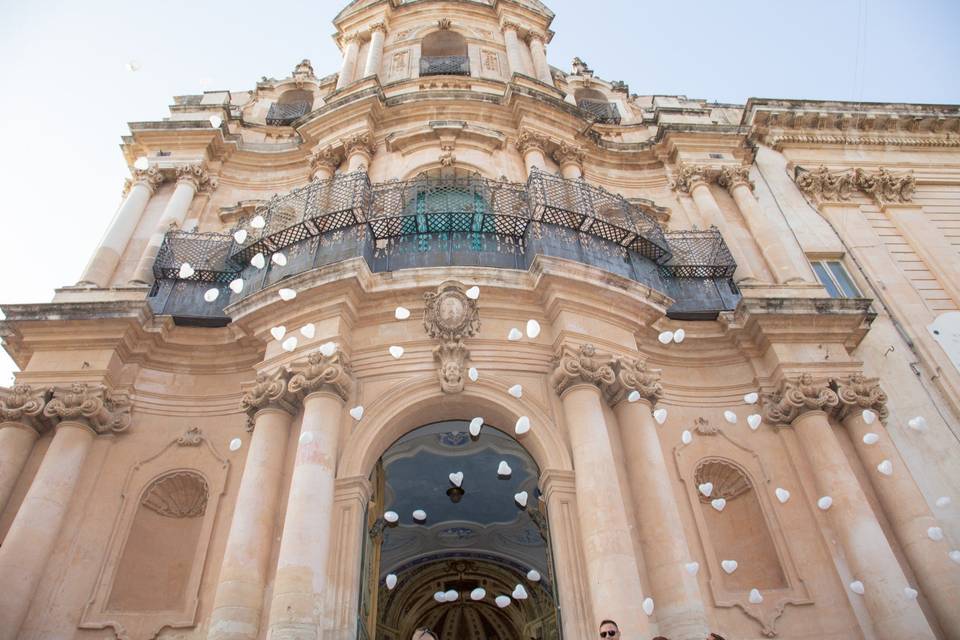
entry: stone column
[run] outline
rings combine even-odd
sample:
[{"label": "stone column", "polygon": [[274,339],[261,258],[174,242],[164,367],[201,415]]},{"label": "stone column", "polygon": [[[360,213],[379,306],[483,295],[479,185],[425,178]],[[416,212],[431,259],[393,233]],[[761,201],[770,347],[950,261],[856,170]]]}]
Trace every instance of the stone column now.
[{"label": "stone column", "polygon": [[130,405],[124,400],[114,398],[106,388],[76,384],[69,387],[55,389],[43,412],[48,419],[58,423],[55,434],[34,479],[0,548],[0,574],[3,584],[3,595],[0,599],[0,640],[12,640],[17,637],[59,534],[76,486],[80,479],[85,461],[95,436],[99,433],[124,431],[130,424]]},{"label": "stone column", "polygon": [[[809,269],[801,248],[789,229],[783,230],[774,225],[767,217],[753,193],[754,185],[749,176],[749,167],[724,167],[719,174],[718,183],[730,192],[771,271],[777,283],[795,283],[813,280],[808,275]],[[804,262],[800,265],[796,264],[793,257],[799,254]]]},{"label": "stone column", "polygon": [[[886,395],[875,380],[868,380],[861,374],[855,374],[837,384],[837,393],[840,403],[835,411],[837,417],[847,429],[877,497],[918,582],[920,592],[931,604],[948,639],[960,639],[960,565],[943,560],[949,551],[946,541],[932,541],[927,530],[938,525],[923,495],[882,424],[887,419]],[[876,467],[886,459],[893,464],[893,473],[890,477],[879,474]],[[876,422],[870,426],[863,417],[864,409],[876,413]],[[871,446],[863,441],[864,436],[874,431],[880,439]]]},{"label": "stone column", "polygon": [[673,186],[675,190],[688,194],[692,197],[703,220],[708,224],[717,228],[725,240],[727,245],[737,264],[735,275],[735,281],[748,283],[757,281],[754,271],[736,238],[734,236],[720,208],[712,194],[709,185],[712,177],[708,168],[700,166],[685,164],[681,164]]},{"label": "stone column", "polygon": [[520,25],[512,22],[506,21],[501,26],[504,35],[508,62],[511,75],[517,73],[528,75],[521,52],[521,45],[518,33],[521,29]]},{"label": "stone column", "polygon": [[[903,591],[909,584],[885,535],[832,428],[827,413],[839,404],[837,394],[824,384],[816,383],[808,373],[794,380],[784,380],[777,392],[764,396],[764,412],[766,421],[771,424],[784,424],[792,426],[812,468],[818,497],[830,496],[834,502],[827,514],[840,542],[852,579],[863,582],[865,591],[862,596],[856,595],[847,587],[849,598],[863,597],[877,637],[881,640],[931,640],[935,637],[917,601],[906,598]],[[877,473],[876,469],[868,469],[866,473]]]},{"label": "stone column", "polygon": [[259,637],[262,604],[277,515],[286,445],[294,410],[288,388],[288,375],[282,368],[272,374],[259,373],[256,383],[242,398],[242,408],[253,416],[253,434],[241,480],[220,572],[208,633],[210,640],[254,640]]},{"label": "stone column", "polygon": [[45,392],[33,390],[29,385],[19,384],[10,389],[0,387],[0,514],[3,513],[14,487],[31,452],[39,433],[45,426],[43,418],[43,410],[46,404]]},{"label": "stone column", "polygon": [[[709,635],[709,624],[696,577],[689,575],[684,568],[691,558],[671,480],[651,410],[662,394],[659,371],[650,370],[638,359],[617,360],[616,367],[618,387],[610,399],[619,425],[640,539],[647,575],[655,604],[655,614],[660,634],[676,640],[701,640]],[[639,400],[630,403],[629,394],[635,391],[641,396]]]},{"label": "stone column", "polygon": [[289,388],[291,393],[305,396],[303,420],[294,464],[273,589],[269,636],[270,640],[298,640],[317,639],[321,629],[329,627],[327,622],[319,619],[316,613],[324,610],[324,597],[327,591],[327,566],[331,544],[331,518],[334,500],[339,428],[343,406],[352,386],[348,364],[339,352],[328,358],[317,352],[310,355],[306,367],[291,378]]},{"label": "stone column", "polygon": [[545,44],[546,39],[544,34],[531,31],[528,36],[529,47],[534,68],[534,72],[537,79],[547,85],[553,86],[553,81],[546,55]]},{"label": "stone column", "polygon": [[178,166],[176,186],[150,239],[138,264],[130,284],[135,285],[150,284],[153,280],[153,266],[167,231],[182,228],[194,197],[199,190],[212,186],[211,179],[201,164]]},{"label": "stone column", "polygon": [[603,618],[616,619],[626,640],[645,638],[649,627],[647,615],[642,610],[644,595],[624,502],[616,472],[616,465],[604,412],[602,390],[609,388],[616,380],[609,356],[599,356],[592,344],[575,348],[565,344],[558,355],[558,365],[551,378],[552,385],[561,398],[575,466],[577,502],[595,630]]},{"label": "stone column", "polygon": [[370,45],[365,65],[363,77],[379,76],[382,63],[384,43],[386,31],[386,25],[381,22],[370,26],[371,38]]},{"label": "stone column", "polygon": [[372,134],[368,133],[358,134],[344,140],[343,145],[347,160],[347,172],[350,173],[357,171],[368,171],[370,163],[375,153],[376,148],[372,140]]},{"label": "stone column", "polygon": [[543,136],[532,131],[524,129],[519,134],[515,145],[518,150],[522,154],[528,178],[535,168],[540,171],[546,171],[546,153],[547,139]]},{"label": "stone column", "polygon": [[87,266],[78,284],[105,287],[109,285],[110,279],[157,186],[163,182],[163,175],[154,167],[143,171],[134,169],[132,185],[93,257]]},{"label": "stone column", "polygon": [[335,89],[339,90],[350,84],[354,79],[353,77],[359,52],[360,44],[359,38],[357,34],[345,34],[342,39],[345,44],[343,63]]}]

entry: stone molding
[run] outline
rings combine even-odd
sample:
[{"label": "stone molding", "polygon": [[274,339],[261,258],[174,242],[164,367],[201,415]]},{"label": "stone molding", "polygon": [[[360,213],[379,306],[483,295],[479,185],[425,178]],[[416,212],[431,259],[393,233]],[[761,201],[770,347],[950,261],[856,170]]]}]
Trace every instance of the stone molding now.
[{"label": "stone molding", "polygon": [[517,22],[509,20],[503,20],[501,23],[501,31],[504,32],[511,30],[515,31],[519,35],[525,31],[525,27]]},{"label": "stone molding", "polygon": [[541,32],[531,29],[527,34],[526,39],[530,42],[538,40],[542,43],[546,43],[547,38],[545,34]]},{"label": "stone molding", "polygon": [[433,351],[434,358],[439,364],[437,374],[442,390],[446,393],[462,393],[465,383],[466,363],[471,355],[463,340],[476,336],[480,329],[479,312],[477,302],[466,295],[464,285],[455,281],[448,281],[441,284],[435,292],[428,292],[424,294],[425,307],[423,321],[424,330],[429,337],[441,341]]},{"label": "stone molding", "polygon": [[546,136],[534,132],[528,129],[524,129],[519,134],[515,143],[515,147],[521,154],[525,154],[528,150],[538,150],[545,154],[549,142]]},{"label": "stone molding", "polygon": [[581,147],[561,140],[558,147],[553,154],[553,158],[561,167],[566,164],[575,164],[582,167],[583,162],[585,155],[585,150]]},{"label": "stone molding", "polygon": [[736,186],[745,185],[749,188],[751,192],[755,190],[755,184],[749,177],[750,167],[742,166],[726,166],[721,168],[717,180],[718,184],[732,193]]},{"label": "stone molding", "polygon": [[29,385],[20,383],[11,388],[0,387],[0,422],[11,422],[23,424],[39,432],[48,424],[44,412],[50,392],[45,389],[41,390],[35,389]]},{"label": "stone molding", "polygon": [[782,151],[787,145],[794,144],[825,145],[837,144],[842,145],[897,146],[945,148],[953,148],[960,147],[960,138],[955,136],[922,138],[891,135],[870,135],[866,136],[852,135],[796,134],[792,135],[783,135],[767,136],[767,144],[776,151]]},{"label": "stone molding", "polygon": [[614,368],[616,375],[616,384],[608,392],[608,401],[612,407],[627,398],[631,391],[637,391],[640,395],[641,399],[647,401],[651,406],[655,406],[663,394],[663,388],[661,382],[661,371],[649,368],[645,362],[638,358],[629,358],[615,358],[614,363]]},{"label": "stone molding", "polygon": [[873,411],[884,424],[889,416],[887,405],[888,397],[879,384],[879,380],[874,378],[866,378],[861,372],[857,372],[842,380],[831,380],[831,386],[837,395],[839,402],[834,409],[834,415],[839,421],[866,410]]},{"label": "stone molding", "polygon": [[582,384],[595,385],[607,398],[616,392],[617,377],[614,368],[616,361],[610,354],[599,354],[593,344],[587,343],[577,346],[566,344],[561,346],[555,358],[555,368],[550,378],[550,384],[559,396],[570,388]]},{"label": "stone molding", "polygon": [[246,390],[241,400],[241,410],[247,413],[252,420],[256,413],[266,409],[277,409],[292,415],[296,415],[296,399],[289,389],[290,374],[287,370],[281,367],[272,372],[258,372],[255,382]]},{"label": "stone molding", "polygon": [[816,381],[810,373],[803,373],[796,378],[786,378],[781,381],[778,389],[772,393],[763,394],[762,400],[764,420],[771,424],[789,425],[802,415],[811,411],[820,411],[829,412],[835,409],[839,403],[839,399],[837,395],[825,381]]},{"label": "stone molding", "polygon": [[849,200],[856,190],[872,197],[879,206],[894,203],[910,203],[917,183],[912,173],[895,174],[882,167],[873,172],[858,168],[834,172],[822,165],[812,170],[804,170],[798,167],[795,177],[795,183],[802,192],[818,203],[831,202],[841,202]]},{"label": "stone molding", "polygon": [[205,167],[200,164],[178,165],[175,170],[177,183],[184,182],[191,183],[197,192],[206,191],[212,191],[216,189],[218,185],[216,177],[211,177]]},{"label": "stone molding", "polygon": [[325,356],[319,351],[309,354],[305,367],[289,379],[288,388],[290,393],[301,397],[305,397],[317,392],[331,392],[346,402],[353,387],[353,380],[350,365],[345,356],[339,350],[330,356]]},{"label": "stone molding", "polygon": [[52,388],[52,397],[47,403],[43,411],[44,416],[56,422],[75,422],[85,425],[98,434],[124,432],[131,424],[131,403],[126,394],[119,394],[102,385],[90,385],[83,383],[74,383],[68,386]]}]

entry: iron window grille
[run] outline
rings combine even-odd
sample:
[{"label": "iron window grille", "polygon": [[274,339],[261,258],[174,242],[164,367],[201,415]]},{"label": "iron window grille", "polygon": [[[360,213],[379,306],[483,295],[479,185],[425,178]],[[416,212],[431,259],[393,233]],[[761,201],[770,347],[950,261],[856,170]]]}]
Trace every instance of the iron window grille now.
[{"label": "iron window grille", "polygon": [[615,104],[603,101],[588,99],[580,99],[578,103],[579,108],[589,113],[597,123],[619,125],[621,122],[621,114]]},{"label": "iron window grille", "polygon": [[420,76],[451,75],[459,75],[470,76],[470,62],[468,56],[427,56],[420,59]]},{"label": "iron window grille", "polygon": [[266,124],[272,126],[287,126],[296,120],[309,112],[311,104],[304,102],[297,102],[288,104],[272,103],[266,117]]}]

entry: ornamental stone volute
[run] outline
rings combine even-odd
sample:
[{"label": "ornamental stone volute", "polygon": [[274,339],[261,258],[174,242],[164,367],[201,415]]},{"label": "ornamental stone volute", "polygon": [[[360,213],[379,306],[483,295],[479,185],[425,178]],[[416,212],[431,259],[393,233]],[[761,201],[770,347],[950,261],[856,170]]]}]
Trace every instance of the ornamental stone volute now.
[{"label": "ornamental stone volute", "polygon": [[124,394],[118,394],[101,385],[90,385],[82,383],[75,383],[66,387],[53,387],[52,397],[47,403],[43,411],[44,416],[58,422],[76,422],[87,426],[98,434],[124,432],[131,424],[131,405],[128,397]]},{"label": "ornamental stone volute", "polygon": [[158,186],[164,182],[164,176],[157,167],[150,167],[144,170],[138,169],[134,169],[132,177],[132,185],[144,185],[153,193]]},{"label": "ornamental stone volute", "polygon": [[638,358],[617,358],[613,366],[616,376],[616,384],[609,389],[608,401],[612,407],[625,399],[634,391],[638,392],[641,399],[646,401],[654,407],[664,393],[661,383],[661,371],[649,368],[646,363]]},{"label": "ornamental stone volute", "polygon": [[371,133],[367,132],[351,136],[343,140],[342,144],[347,155],[349,156],[356,153],[364,154],[369,159],[375,155],[376,147],[373,141]]},{"label": "ornamental stone volute", "polygon": [[777,391],[763,396],[763,414],[766,421],[772,424],[780,424],[789,425],[802,414],[812,411],[822,411],[829,412],[838,406],[839,400],[836,393],[824,382],[815,382],[813,376],[808,373],[803,373],[798,378],[782,380]]},{"label": "ornamental stone volute", "polygon": [[0,388],[0,422],[14,422],[29,426],[39,432],[45,424],[43,412],[47,401],[48,390],[37,390],[26,384],[18,384],[11,388]]},{"label": "ornamental stone volute", "polygon": [[607,397],[615,393],[617,378],[613,367],[615,363],[613,357],[608,354],[599,354],[593,344],[586,343],[576,348],[572,345],[563,345],[555,359],[556,367],[551,377],[550,381],[557,394],[561,395],[570,388],[580,384],[587,384],[595,386]]},{"label": "ornamental stone volute", "polygon": [[561,167],[567,164],[575,164],[581,167],[585,156],[584,148],[562,141],[552,155],[554,159]]},{"label": "ornamental stone volute", "polygon": [[882,422],[886,422],[890,412],[887,407],[887,396],[880,386],[877,379],[869,379],[859,372],[853,374],[844,380],[834,380],[831,385],[838,397],[839,403],[833,411],[838,420],[842,420],[851,415],[858,414],[865,410],[874,411]]},{"label": "ornamental stone volute", "polygon": [[332,173],[339,167],[342,161],[342,156],[331,148],[328,147],[323,149],[317,149],[312,152],[309,157],[309,161],[312,174],[316,174],[319,170],[324,169],[328,170]]},{"label": "ornamental stone volute", "polygon": [[873,198],[879,205],[910,202],[916,187],[915,177],[911,173],[896,175],[881,167],[876,173],[869,173],[862,169],[855,169],[854,174],[855,183],[860,190]]},{"label": "ornamental stone volute", "polygon": [[247,413],[251,418],[259,411],[270,408],[275,408],[286,412],[292,415],[296,415],[295,400],[289,390],[289,374],[284,368],[280,368],[271,373],[263,372],[258,373],[256,380],[250,388],[246,390],[241,400],[241,410]]},{"label": "ornamental stone volute", "polygon": [[749,167],[743,166],[735,166],[737,167],[726,166],[721,169],[717,179],[719,185],[731,192],[739,185],[745,185],[753,192],[755,188],[755,184],[750,178],[749,174],[750,172]]},{"label": "ornamental stone volute", "polygon": [[190,164],[176,167],[176,176],[177,182],[186,182],[191,183],[197,192],[216,189],[217,183],[216,179],[211,177],[205,168],[200,164]]},{"label": "ornamental stone volute", "polygon": [[429,292],[424,295],[425,305],[423,325],[427,335],[434,339],[440,340],[440,344],[433,350],[433,355],[439,366],[437,375],[442,389],[445,393],[458,393],[463,390],[465,383],[464,376],[470,353],[463,340],[476,335],[481,328],[477,303],[466,295],[463,284],[453,281],[449,281],[440,285],[435,292]]},{"label": "ornamental stone volute", "polygon": [[705,166],[680,163],[674,180],[671,186],[674,190],[688,194],[692,193],[693,189],[700,185],[708,185],[711,181],[712,177],[710,168]]},{"label": "ornamental stone volute", "polygon": [[853,173],[849,171],[837,173],[831,173],[824,165],[810,171],[798,172],[795,178],[795,182],[801,191],[816,201],[842,201],[849,200],[855,188]]},{"label": "ornamental stone volute", "polygon": [[528,150],[537,150],[543,153],[548,145],[548,141],[546,137],[532,131],[525,129],[520,132],[515,143],[515,147],[521,154],[525,154]]},{"label": "ornamental stone volute", "polygon": [[345,356],[338,350],[328,357],[318,351],[310,354],[305,367],[293,376],[288,383],[289,393],[305,397],[313,393],[326,391],[336,395],[345,401],[348,397],[353,386],[353,381],[349,364]]}]

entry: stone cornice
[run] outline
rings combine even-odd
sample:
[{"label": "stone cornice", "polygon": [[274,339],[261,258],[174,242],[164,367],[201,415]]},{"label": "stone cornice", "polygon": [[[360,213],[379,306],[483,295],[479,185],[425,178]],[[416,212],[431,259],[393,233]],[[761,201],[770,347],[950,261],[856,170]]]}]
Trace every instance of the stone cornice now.
[{"label": "stone cornice", "polygon": [[353,380],[349,362],[341,352],[338,350],[330,356],[325,356],[319,351],[309,354],[306,365],[289,379],[288,389],[291,394],[305,397],[313,393],[325,391],[335,394],[343,400],[347,400],[353,387]]},{"label": "stone cornice", "polygon": [[47,403],[43,411],[44,416],[56,422],[74,422],[83,424],[99,434],[111,432],[116,433],[123,432],[131,425],[131,403],[126,394],[117,393],[102,385],[90,385],[83,383],[75,383],[69,386],[52,388],[52,397]]},{"label": "stone cornice", "polygon": [[0,422],[13,422],[26,425],[39,432],[48,423],[43,412],[49,396],[49,390],[43,389],[37,389],[25,384],[17,384],[12,388],[0,387]]},{"label": "stone cornice", "polygon": [[920,137],[889,135],[840,135],[818,134],[778,134],[765,136],[765,143],[777,151],[781,151],[787,146],[792,144],[821,146],[826,145],[834,145],[853,146],[857,145],[870,146],[894,146],[917,147],[952,148],[960,147],[960,137]]},{"label": "stone cornice", "polygon": [[799,189],[817,203],[849,201],[855,191],[859,191],[871,197],[880,206],[891,204],[910,202],[917,183],[912,173],[895,174],[882,167],[875,171],[857,168],[834,172],[822,165],[813,169],[798,167],[795,172],[795,181]]},{"label": "stone cornice", "polygon": [[839,398],[826,381],[816,381],[810,373],[802,373],[798,377],[790,379],[786,378],[781,381],[778,389],[772,393],[762,394],[763,417],[770,424],[790,425],[799,417],[811,411],[822,411],[829,412],[835,409],[839,404]]},{"label": "stone cornice", "polygon": [[565,391],[577,385],[584,384],[596,386],[606,397],[614,393],[617,380],[614,370],[615,360],[610,354],[599,354],[593,344],[583,344],[578,347],[570,344],[564,344],[560,348],[555,358],[555,368],[550,378],[550,384],[558,395],[562,395]]},{"label": "stone cornice", "polygon": [[880,386],[878,379],[868,379],[863,374],[858,372],[844,379],[831,381],[831,387],[835,392],[839,401],[838,405],[834,408],[834,414],[838,420],[842,420],[849,416],[867,410],[874,411],[882,422],[886,422],[890,412],[887,407],[887,396]]}]

